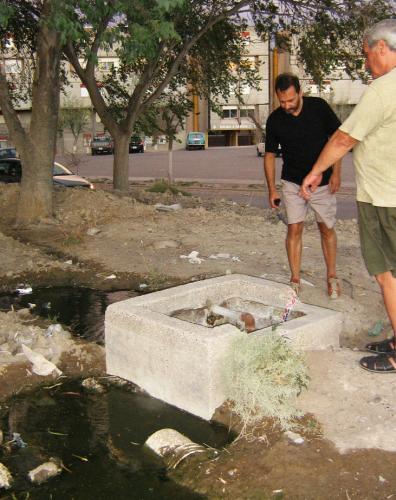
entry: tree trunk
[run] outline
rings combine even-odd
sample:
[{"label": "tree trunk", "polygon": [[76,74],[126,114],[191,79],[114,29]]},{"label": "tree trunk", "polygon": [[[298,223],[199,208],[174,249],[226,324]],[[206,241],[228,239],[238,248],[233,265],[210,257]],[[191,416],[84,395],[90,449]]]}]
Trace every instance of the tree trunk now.
[{"label": "tree trunk", "polygon": [[113,178],[113,183],[114,189],[127,193],[129,189],[129,148],[130,134],[120,131],[113,131],[114,149]]},{"label": "tree trunk", "polygon": [[169,137],[168,142],[168,181],[170,185],[174,182],[173,175],[173,139]]},{"label": "tree trunk", "polygon": [[53,206],[52,199],[53,185],[52,172],[56,146],[57,128],[59,107],[60,79],[59,75],[61,46],[59,34],[50,29],[46,22],[51,13],[52,2],[46,1],[43,6],[41,27],[38,35],[37,50],[37,60],[32,92],[32,112],[29,132],[23,143],[20,136],[15,142],[19,151],[23,166],[23,170],[16,222],[24,225],[35,222],[43,218],[51,218]]}]

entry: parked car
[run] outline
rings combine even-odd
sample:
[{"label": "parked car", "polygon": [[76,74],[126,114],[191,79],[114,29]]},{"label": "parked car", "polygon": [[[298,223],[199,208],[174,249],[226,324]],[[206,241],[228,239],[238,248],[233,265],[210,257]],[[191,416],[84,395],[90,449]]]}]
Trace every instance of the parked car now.
[{"label": "parked car", "polygon": [[11,147],[8,147],[4,148],[0,148],[0,158],[15,158],[17,157],[17,153],[15,148]]},{"label": "parked car", "polygon": [[206,141],[205,134],[201,132],[189,132],[187,136],[186,145],[186,150],[196,149],[200,149],[204,150],[205,148]]},{"label": "parked car", "polygon": [[140,136],[136,135],[135,135],[130,138],[129,149],[129,153],[144,153],[144,141]]},{"label": "parked car", "polygon": [[[86,179],[80,176],[76,175],[66,167],[55,161],[53,168],[53,184],[66,187],[82,187],[92,189],[95,187]],[[0,161],[0,182],[7,183],[20,183],[22,176],[22,165],[20,159],[14,158],[2,158]]]},{"label": "parked car", "polygon": [[112,137],[108,135],[98,135],[93,137],[91,144],[91,155],[104,154],[114,154],[114,143]]}]

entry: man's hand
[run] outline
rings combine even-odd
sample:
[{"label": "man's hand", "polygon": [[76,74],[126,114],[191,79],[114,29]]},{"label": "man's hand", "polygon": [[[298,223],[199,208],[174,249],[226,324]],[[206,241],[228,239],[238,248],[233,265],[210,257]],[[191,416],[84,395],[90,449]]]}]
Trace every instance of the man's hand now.
[{"label": "man's hand", "polygon": [[280,195],[278,191],[276,190],[274,190],[269,192],[269,204],[271,208],[279,208],[279,203],[277,204],[276,205],[275,200],[280,200]]},{"label": "man's hand", "polygon": [[299,194],[302,197],[306,200],[309,200],[311,193],[315,191],[320,184],[322,180],[322,174],[314,174],[311,172],[305,177],[300,189]]},{"label": "man's hand", "polygon": [[329,180],[329,190],[331,194],[334,194],[339,191],[341,184],[341,179],[339,174],[334,172],[333,173]]}]

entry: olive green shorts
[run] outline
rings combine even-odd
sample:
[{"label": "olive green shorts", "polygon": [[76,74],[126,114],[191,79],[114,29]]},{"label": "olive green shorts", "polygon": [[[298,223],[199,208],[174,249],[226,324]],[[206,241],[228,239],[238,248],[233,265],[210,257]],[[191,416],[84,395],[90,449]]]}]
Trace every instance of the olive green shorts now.
[{"label": "olive green shorts", "polygon": [[377,275],[389,271],[396,277],[396,207],[378,207],[368,203],[357,201],[361,251],[368,271],[370,275]]}]

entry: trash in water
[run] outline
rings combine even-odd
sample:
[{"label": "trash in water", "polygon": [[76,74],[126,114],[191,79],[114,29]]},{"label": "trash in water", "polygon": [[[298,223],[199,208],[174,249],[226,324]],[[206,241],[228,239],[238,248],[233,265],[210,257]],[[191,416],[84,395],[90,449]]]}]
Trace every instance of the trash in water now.
[{"label": "trash in water", "polygon": [[159,203],[158,203],[154,206],[157,211],[163,211],[168,212],[180,210],[182,207],[179,203],[170,205],[166,205]]},{"label": "trash in water", "polygon": [[62,374],[62,371],[57,368],[53,363],[49,361],[41,354],[32,350],[24,344],[22,344],[22,348],[23,352],[27,358],[32,364],[32,371],[36,374],[42,376],[47,376],[55,372],[58,376]]},{"label": "trash in water", "polygon": [[112,274],[104,278],[105,280],[116,279],[116,275],[114,274]]},{"label": "trash in water", "polygon": [[31,294],[33,290],[32,289],[31,285],[27,284],[19,284],[15,291],[16,291],[18,294],[23,295]]},{"label": "trash in water", "polygon": [[27,447],[27,443],[22,440],[20,433],[14,432],[12,436],[12,441],[10,441],[16,445],[16,446],[20,448],[24,448]]},{"label": "trash in water", "polygon": [[181,255],[180,258],[184,259],[188,259],[189,263],[194,264],[200,264],[205,260],[203,259],[198,257],[199,253],[198,251],[193,251],[188,255]]},{"label": "trash in water", "polygon": [[36,484],[40,484],[46,481],[51,478],[56,476],[61,473],[62,470],[61,465],[61,461],[57,459],[51,459],[51,461],[46,462],[37,467],[29,472],[28,476],[31,482]]},{"label": "trash in water", "polygon": [[12,481],[13,481],[12,476],[8,469],[1,463],[0,464],[0,488],[8,489],[11,487]]}]

